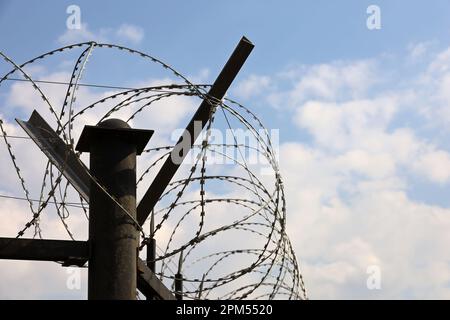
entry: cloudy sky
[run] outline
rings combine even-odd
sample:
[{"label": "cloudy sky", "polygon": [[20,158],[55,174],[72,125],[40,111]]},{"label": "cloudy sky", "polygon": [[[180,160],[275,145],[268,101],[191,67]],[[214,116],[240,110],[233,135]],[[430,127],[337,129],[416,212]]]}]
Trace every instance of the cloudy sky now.
[{"label": "cloudy sky", "polygon": [[[447,248],[450,238],[450,85],[450,2],[439,0],[429,3],[422,1],[267,1],[185,2],[141,1],[122,3],[78,1],[36,2],[0,0],[0,50],[18,63],[65,44],[92,40],[123,44],[155,55],[198,82],[212,82],[242,34],[246,36],[257,46],[228,94],[256,113],[268,128],[279,129],[279,158],[287,195],[287,226],[311,299],[450,298],[450,254]],[[66,286],[67,271],[53,263],[0,262],[0,298],[85,298],[85,290],[68,290]],[[88,76],[90,81],[119,86],[135,86],[139,83],[160,80],[162,76],[137,66],[132,70],[134,78],[124,77],[116,59],[106,56]],[[0,114],[14,134],[23,135],[11,120],[15,117],[26,118],[37,103],[29,97],[23,83],[0,87]],[[26,204],[9,199],[0,199],[0,236],[13,236],[26,220]],[[3,142],[0,148],[1,174],[0,191],[4,194],[22,196]],[[60,81],[66,79],[69,70],[61,63],[57,68],[47,64],[29,71],[38,77]],[[81,29],[67,29],[68,5],[77,4],[81,10]],[[379,28],[369,29],[366,21],[371,18],[370,4],[378,6],[380,15]],[[181,122],[189,113],[191,106],[187,105],[167,115]],[[24,170],[32,173],[44,164],[30,161]],[[50,229],[61,230],[59,221],[48,221]],[[2,75],[12,67],[2,63],[0,69]],[[378,277],[378,287],[369,286],[374,275]],[[167,118],[163,117],[154,121],[155,127]],[[85,96],[95,97],[95,92],[86,91]]]}]

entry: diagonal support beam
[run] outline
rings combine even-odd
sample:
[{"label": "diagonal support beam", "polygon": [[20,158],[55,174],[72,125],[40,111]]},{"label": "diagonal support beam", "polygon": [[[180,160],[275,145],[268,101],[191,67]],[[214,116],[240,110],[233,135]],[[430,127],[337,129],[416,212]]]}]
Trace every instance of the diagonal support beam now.
[{"label": "diagonal support beam", "polygon": [[[182,162],[200,134],[202,130],[196,130],[198,126],[197,123],[201,123],[201,129],[203,129],[209,119],[211,109],[214,105],[207,100],[203,100],[198,109],[192,118],[185,130],[190,135],[190,145],[184,143],[182,148],[183,152],[179,154],[180,147],[183,142],[183,137],[180,138],[168,159],[165,162],[138,205],[137,212],[137,219],[141,226],[143,225],[151,211],[154,207],[175,174]],[[250,54],[254,46],[247,38],[243,37],[237,46],[211,88],[208,95],[218,100],[222,100],[225,94],[241,68]],[[175,164],[172,159],[178,159]]]},{"label": "diagonal support beam", "polygon": [[137,286],[139,290],[147,297],[151,297],[156,298],[159,300],[175,300],[175,297],[172,293],[157,277],[146,265],[141,259],[137,259],[137,276],[138,274],[137,282]]},{"label": "diagonal support beam", "polygon": [[16,120],[17,122],[37,145],[53,164],[57,167],[86,201],[89,202],[89,197],[90,179],[85,167],[75,154],[56,133],[51,127],[40,115],[35,109],[28,121]]},{"label": "diagonal support beam", "polygon": [[89,257],[89,249],[88,242],[84,241],[60,240],[25,239],[9,238],[0,238],[0,259],[23,260],[46,261],[62,261],[67,265],[75,265],[82,266]]}]

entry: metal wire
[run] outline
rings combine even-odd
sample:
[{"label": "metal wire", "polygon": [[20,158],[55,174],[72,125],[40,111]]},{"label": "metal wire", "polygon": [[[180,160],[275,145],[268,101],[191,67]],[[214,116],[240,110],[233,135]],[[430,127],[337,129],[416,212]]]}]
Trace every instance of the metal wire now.
[{"label": "metal wire", "polygon": [[[0,55],[13,68],[0,79],[0,86],[5,81],[21,81],[30,85],[46,104],[57,123],[56,131],[73,150],[74,143],[73,128],[82,115],[106,106],[108,110],[95,120],[99,122],[115,115],[122,110],[130,110],[126,122],[137,119],[158,106],[158,102],[163,102],[170,97],[186,97],[204,99],[213,106],[201,142],[191,149],[192,163],[182,166],[180,173],[168,186],[154,209],[155,228],[149,236],[135,220],[136,227],[142,234],[141,251],[151,239],[157,239],[156,273],[168,287],[172,287],[177,269],[183,272],[184,289],[183,297],[189,299],[307,299],[307,293],[294,251],[286,233],[286,199],[273,143],[267,130],[257,116],[244,106],[230,99],[218,101],[207,94],[208,85],[195,85],[171,66],[148,54],[122,46],[90,42],[86,42],[67,46],[50,51],[19,65],[0,51]],[[0,119],[0,135],[3,139],[25,197],[4,195],[0,197],[28,201],[33,218],[18,232],[17,237],[21,237],[31,226],[35,226],[34,236],[41,236],[40,216],[48,205],[53,205],[59,218],[70,238],[75,238],[67,219],[72,214],[70,208],[80,208],[88,219],[87,205],[80,196],[80,202],[67,202],[69,195],[76,192],[65,178],[48,162],[43,173],[39,199],[31,199],[28,186],[21,171],[10,139],[22,139],[26,143],[32,143],[26,136],[7,135],[5,123]],[[95,50],[117,50],[142,59],[149,64],[158,66],[182,82],[165,85],[137,88],[81,83],[89,58]],[[74,64],[70,81],[33,80],[23,68],[56,54],[62,54],[77,49],[82,50]],[[173,146],[153,146],[144,151],[147,156],[140,159],[139,166],[144,168],[137,181],[137,188],[143,188],[156,173],[161,162],[169,156]],[[78,87],[88,87],[119,90],[87,106],[77,106]],[[67,85],[64,103],[58,107],[52,104],[38,84]],[[246,154],[252,151],[266,162],[272,174],[261,177],[257,171],[259,167],[249,163]],[[225,128],[232,132],[231,140],[221,144],[214,141],[212,131]],[[233,130],[238,125],[256,141],[255,146],[240,142]],[[121,205],[89,172],[90,177],[116,204]],[[214,162],[216,156],[234,165],[218,167]],[[13,76],[20,73],[24,78]]]}]

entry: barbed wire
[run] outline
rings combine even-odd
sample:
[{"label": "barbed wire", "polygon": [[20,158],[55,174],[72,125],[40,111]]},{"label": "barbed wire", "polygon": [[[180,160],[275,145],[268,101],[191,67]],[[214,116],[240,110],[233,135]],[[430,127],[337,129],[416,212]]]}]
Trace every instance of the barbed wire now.
[{"label": "barbed wire", "polygon": [[[0,56],[13,68],[0,79],[0,87],[6,80],[29,84],[46,105],[56,122],[56,132],[77,156],[80,162],[81,153],[74,150],[74,126],[80,124],[81,115],[88,113],[98,123],[125,110],[129,112],[124,121],[139,120],[144,113],[150,112],[169,98],[178,97],[194,98],[207,101],[211,107],[209,117],[199,143],[194,145],[177,175],[162,194],[151,215],[154,220],[154,227],[148,234],[95,177],[86,171],[90,179],[133,220],[142,237],[139,249],[144,249],[151,239],[157,239],[157,254],[153,262],[158,262],[156,274],[173,292],[176,269],[183,272],[183,298],[188,299],[307,299],[307,293],[294,251],[286,232],[286,203],[283,183],[278,165],[276,151],[268,130],[254,113],[234,100],[226,98],[220,101],[207,94],[209,84],[194,84],[168,64],[146,53],[122,46],[92,42],[84,42],[52,50],[19,65],[0,51]],[[48,205],[52,205],[69,238],[76,239],[68,221],[72,208],[80,209],[88,220],[88,205],[63,176],[64,168],[57,168],[48,160],[45,166],[38,199],[31,198],[28,186],[20,169],[11,139],[24,143],[32,143],[27,136],[8,135],[6,129],[9,124],[4,118],[0,123],[0,135],[3,139],[24,196],[4,195],[0,197],[28,202],[33,217],[16,235],[21,238],[29,228],[34,225],[34,236],[42,237],[41,216]],[[179,83],[134,88],[81,82],[93,50],[118,50],[137,57],[170,73]],[[77,49],[82,50],[75,61],[69,81],[34,80],[23,68],[54,55],[62,54]],[[146,149],[138,162],[144,167],[136,182],[138,191],[148,185],[163,160],[170,156],[174,146],[162,145]],[[78,106],[77,100],[79,87],[116,90],[88,105]],[[38,84],[68,86],[63,101],[59,108],[52,103]],[[221,143],[214,141],[213,130],[225,129],[231,131],[231,141]],[[236,125],[242,127],[255,142],[252,146],[239,140],[234,130]],[[252,156],[264,163],[267,174],[258,173],[262,165],[248,161]],[[217,166],[218,159],[233,166]],[[79,198],[79,202],[67,199],[74,194]],[[99,107],[108,108],[98,115]]]}]

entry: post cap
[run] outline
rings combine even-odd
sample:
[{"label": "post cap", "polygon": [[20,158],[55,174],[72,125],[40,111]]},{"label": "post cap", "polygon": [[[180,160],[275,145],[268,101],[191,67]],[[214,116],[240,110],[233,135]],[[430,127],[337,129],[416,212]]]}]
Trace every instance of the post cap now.
[{"label": "post cap", "polygon": [[141,154],[154,132],[154,130],[138,129],[133,129],[123,120],[112,118],[101,122],[96,126],[85,125],[75,149],[81,152],[89,152],[92,139],[100,137],[108,137],[112,139],[118,137],[128,139],[132,143],[136,143],[136,153],[137,155]]}]

